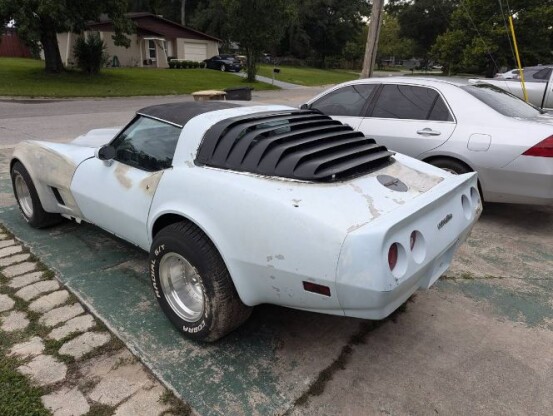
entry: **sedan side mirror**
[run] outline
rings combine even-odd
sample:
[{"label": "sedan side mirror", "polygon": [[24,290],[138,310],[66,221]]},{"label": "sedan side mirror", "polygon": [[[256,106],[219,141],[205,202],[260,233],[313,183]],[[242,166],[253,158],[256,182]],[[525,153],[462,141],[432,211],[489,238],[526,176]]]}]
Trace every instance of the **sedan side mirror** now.
[{"label": "sedan side mirror", "polygon": [[301,110],[306,110],[310,108],[310,106],[309,105],[304,103],[304,105],[303,103],[300,107]]}]

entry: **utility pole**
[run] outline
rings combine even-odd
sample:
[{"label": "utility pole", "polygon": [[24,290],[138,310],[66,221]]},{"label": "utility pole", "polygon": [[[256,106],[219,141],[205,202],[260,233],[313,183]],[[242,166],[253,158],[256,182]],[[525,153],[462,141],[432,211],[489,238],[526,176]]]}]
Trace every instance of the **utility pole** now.
[{"label": "utility pole", "polygon": [[373,0],[372,8],[367,39],[362,71],[360,77],[361,78],[369,78],[372,76],[376,58],[380,29],[382,21],[384,0]]}]

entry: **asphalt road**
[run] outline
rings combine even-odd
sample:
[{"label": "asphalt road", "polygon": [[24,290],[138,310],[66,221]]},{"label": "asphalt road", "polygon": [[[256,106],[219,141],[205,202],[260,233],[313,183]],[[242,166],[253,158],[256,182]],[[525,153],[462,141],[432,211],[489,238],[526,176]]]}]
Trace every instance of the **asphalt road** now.
[{"label": "asphalt road", "polygon": [[[421,291],[396,314],[381,322],[331,317],[265,306],[257,308],[250,322],[219,346],[190,346],[179,339],[174,341],[194,359],[208,357],[194,374],[203,390],[185,390],[192,385],[182,387],[179,391],[184,400],[192,402],[200,413],[213,414],[265,414],[269,408],[276,414],[311,415],[421,415],[436,414],[459,415],[553,415],[553,208],[502,204],[488,204],[470,237],[460,250],[447,274],[428,291]],[[147,98],[42,102],[0,102],[0,189],[0,206],[13,206],[7,171],[10,147],[26,138],[66,141],[92,128],[124,124],[136,109],[153,103],[177,101],[188,97],[151,97]],[[62,268],[71,247],[61,250],[64,233],[81,247],[82,256],[91,256],[105,244],[114,249],[108,253],[125,257],[129,252],[128,246],[90,227],[65,226],[48,234],[30,234],[9,211],[4,217],[36,250],[45,263]],[[182,376],[187,370],[186,357],[179,356],[175,344],[167,344],[166,351],[146,351],[137,347],[145,338],[120,329],[119,334],[164,381],[174,388],[178,383],[159,358],[183,360],[178,370]],[[298,105],[316,93],[317,88],[255,93],[254,100]],[[87,285],[102,293],[102,287],[93,286],[69,267],[65,272],[78,290],[86,290]],[[132,250],[132,259],[123,266],[141,273],[145,265],[145,254]],[[97,302],[102,319],[112,319],[106,301],[90,296],[89,303]],[[250,360],[241,361],[227,351],[250,353]],[[223,384],[228,373],[240,375],[227,387]],[[112,290],[114,277],[105,279],[105,294]],[[202,403],[213,403],[212,409],[207,411]],[[267,378],[275,384],[264,389]],[[64,257],[56,263],[56,253]],[[143,294],[129,293],[140,299]]]}]

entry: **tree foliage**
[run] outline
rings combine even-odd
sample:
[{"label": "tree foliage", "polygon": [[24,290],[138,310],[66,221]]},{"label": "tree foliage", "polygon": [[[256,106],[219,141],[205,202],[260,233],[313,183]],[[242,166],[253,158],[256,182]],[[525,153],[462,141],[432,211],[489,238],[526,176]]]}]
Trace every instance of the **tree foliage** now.
[{"label": "tree foliage", "polygon": [[527,66],[550,62],[552,57],[553,43],[553,30],[551,24],[553,20],[553,2],[540,0],[509,0],[511,9],[507,11],[507,2],[503,0],[496,2],[491,2],[484,0],[464,0],[452,14],[448,30],[438,37],[432,49],[432,54],[441,62],[448,71],[453,73],[463,71],[484,73],[488,76],[492,76],[504,66],[515,67],[515,59],[508,22],[508,15],[513,14],[517,40],[523,66]]},{"label": "tree foliage", "polygon": [[376,60],[378,65],[382,65],[382,60],[388,57],[409,58],[415,55],[415,43],[412,39],[401,36],[401,28],[397,18],[387,13],[385,13],[383,17],[383,22],[381,28],[378,45]]},{"label": "tree foliage", "polygon": [[292,12],[288,7],[289,2],[285,0],[223,0],[223,5],[226,12],[226,16],[229,22],[228,32],[234,41],[238,42],[246,54],[247,60],[247,77],[248,81],[255,81],[255,77],[257,70],[257,61],[263,51],[277,43],[280,39],[284,31],[288,16]]},{"label": "tree foliage", "polygon": [[132,33],[134,26],[124,15],[127,11],[127,0],[100,0],[79,2],[70,0],[0,0],[0,20],[3,26],[9,22],[14,21],[20,37],[30,45],[40,45],[44,52],[45,60],[45,68],[47,72],[61,72],[63,68],[56,35],[58,33],[70,31],[77,33],[82,32],[86,27],[87,22],[97,20],[103,14],[107,14],[113,21],[115,32],[113,36],[115,44],[123,46],[129,46],[130,42],[124,33]]},{"label": "tree foliage", "polygon": [[464,0],[390,0],[387,6],[388,13],[396,17],[400,26],[399,37],[411,39],[414,43],[415,48],[414,53],[417,57],[428,58],[429,52],[437,37],[446,31],[448,27],[451,14],[458,6],[459,1]]}]

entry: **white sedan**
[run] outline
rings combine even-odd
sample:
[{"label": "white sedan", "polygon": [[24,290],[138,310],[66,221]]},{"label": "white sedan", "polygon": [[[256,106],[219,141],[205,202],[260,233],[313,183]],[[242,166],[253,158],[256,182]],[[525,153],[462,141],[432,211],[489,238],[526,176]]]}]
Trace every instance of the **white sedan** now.
[{"label": "white sedan", "polygon": [[454,173],[478,172],[480,188],[485,201],[533,204],[553,204],[553,117],[540,111],[501,89],[487,84],[463,85],[437,79],[422,79],[407,77],[389,77],[358,80],[337,85],[315,97],[301,107],[315,109],[345,123],[391,149],[419,159]]},{"label": "white sedan", "polygon": [[318,112],[281,106],[240,107],[225,102],[167,104],[143,108],[121,132],[115,129],[94,130],[68,144],[29,141],[18,144],[11,161],[11,175],[16,198],[25,220],[33,227],[45,227],[64,218],[88,221],[150,252],[150,281],[161,308],[177,328],[192,339],[214,341],[246,321],[253,305],[268,303],[323,313],[373,319],[386,318],[418,289],[430,287],[447,269],[457,248],[464,241],[481,212],[476,173],[455,176],[417,160],[392,152],[348,127]]}]

